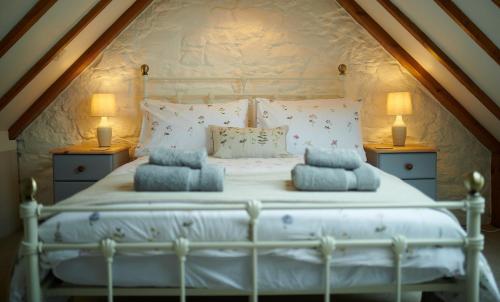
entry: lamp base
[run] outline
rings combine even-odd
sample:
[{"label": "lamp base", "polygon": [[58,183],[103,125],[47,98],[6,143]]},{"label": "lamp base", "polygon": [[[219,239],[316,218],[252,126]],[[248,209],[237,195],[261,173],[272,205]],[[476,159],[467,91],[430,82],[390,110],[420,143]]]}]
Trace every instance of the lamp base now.
[{"label": "lamp base", "polygon": [[405,143],[407,134],[407,130],[406,125],[402,126],[400,125],[398,126],[392,126],[392,133],[393,145],[396,146],[405,146]]},{"label": "lamp base", "polygon": [[97,136],[99,147],[109,147],[111,146],[112,136],[112,128],[110,127],[98,127],[97,130]]}]

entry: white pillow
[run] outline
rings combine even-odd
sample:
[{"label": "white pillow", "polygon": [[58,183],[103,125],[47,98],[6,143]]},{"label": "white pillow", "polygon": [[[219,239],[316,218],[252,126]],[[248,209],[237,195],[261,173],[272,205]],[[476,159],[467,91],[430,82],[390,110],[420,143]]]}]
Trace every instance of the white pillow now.
[{"label": "white pillow", "polygon": [[270,128],[277,127],[283,125],[289,125],[287,141],[287,152],[294,154],[304,154],[306,147],[337,148],[342,148],[355,149],[360,155],[363,160],[366,161],[366,155],[363,148],[360,120],[359,119],[362,102],[362,100],[353,101],[348,99],[311,100],[291,101],[276,101],[258,98],[256,101],[256,117],[257,127]]},{"label": "white pillow", "polygon": [[233,102],[213,104],[181,104],[173,103],[157,100],[146,100],[141,105],[144,113],[141,132],[138,144],[135,151],[136,157],[148,155],[150,150],[157,147],[163,147],[181,149],[196,149],[205,148],[211,153],[212,145],[209,139],[208,125],[227,126],[238,127],[242,128],[247,126],[248,99]]}]

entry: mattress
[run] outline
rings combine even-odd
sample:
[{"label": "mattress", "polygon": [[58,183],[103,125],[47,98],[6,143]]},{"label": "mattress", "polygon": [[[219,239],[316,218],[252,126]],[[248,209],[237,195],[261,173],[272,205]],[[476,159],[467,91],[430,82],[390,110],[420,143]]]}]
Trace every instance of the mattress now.
[{"label": "mattress", "polygon": [[[98,204],[109,207],[119,204],[138,205],[166,202],[171,203],[208,203],[231,201],[237,196],[267,201],[289,202],[387,202],[402,203],[409,202],[434,203],[427,196],[394,176],[377,169],[382,184],[377,192],[296,192],[290,182],[290,172],[295,164],[302,162],[300,157],[262,159],[209,159],[210,163],[226,167],[225,191],[221,193],[139,193],[132,190],[133,173],[138,165],[145,162],[148,158],[140,158],[119,168],[91,187],[60,203],[67,206]],[[111,212],[63,213],[50,218],[40,226],[39,236],[43,242],[96,242],[108,237],[121,242],[172,241],[179,237],[184,237],[192,241],[223,241],[246,240],[248,236],[248,214],[243,211],[225,211]],[[390,238],[399,234],[412,238],[462,238],[465,234],[450,212],[430,209],[336,209],[332,210],[264,210],[259,218],[258,233],[259,240],[304,240],[332,236],[336,238]],[[289,288],[312,290],[320,287],[322,275],[321,254],[315,249],[268,249],[259,251],[260,281],[264,290],[281,290]],[[218,249],[214,250],[196,250],[189,254],[187,264],[187,286],[196,287],[249,289],[249,250]],[[393,277],[393,252],[386,248],[342,248],[335,251],[332,258],[332,286],[373,285],[390,282]],[[151,251],[138,254],[117,253],[114,264],[115,286],[178,286],[177,261],[173,253],[166,251]],[[403,257],[403,282],[410,283],[428,281],[443,277],[459,278],[464,275],[464,254],[461,248],[441,247],[423,248],[408,248]],[[63,281],[85,285],[104,285],[103,260],[101,256],[92,252],[82,250],[50,252],[43,255],[43,264]],[[485,276],[491,281],[493,276]]]}]

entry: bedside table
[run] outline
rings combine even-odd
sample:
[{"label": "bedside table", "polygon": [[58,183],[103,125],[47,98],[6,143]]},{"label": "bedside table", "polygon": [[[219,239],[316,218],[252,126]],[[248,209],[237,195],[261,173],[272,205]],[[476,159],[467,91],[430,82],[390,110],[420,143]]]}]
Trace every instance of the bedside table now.
[{"label": "bedside table", "polygon": [[436,199],[436,183],[437,151],[435,148],[421,145],[408,145],[401,147],[379,144],[365,144],[364,147],[367,157],[368,162],[384,171],[400,178],[407,183],[418,189],[433,199]]},{"label": "bedside table", "polygon": [[121,165],[126,164],[129,160],[129,147],[121,145],[101,148],[91,145],[77,145],[69,147],[50,150],[53,156],[53,181],[54,203],[69,197],[78,192],[88,187],[108,174]]}]

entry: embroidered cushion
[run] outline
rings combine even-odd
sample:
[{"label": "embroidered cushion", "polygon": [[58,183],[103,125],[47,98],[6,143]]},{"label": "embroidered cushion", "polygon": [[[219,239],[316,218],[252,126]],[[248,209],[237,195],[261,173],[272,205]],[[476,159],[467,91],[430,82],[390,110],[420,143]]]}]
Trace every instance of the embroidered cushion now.
[{"label": "embroidered cushion", "polygon": [[186,149],[194,149],[207,148],[209,155],[212,151],[211,149],[212,145],[209,136],[208,125],[243,127],[247,127],[248,100],[241,100],[233,102],[212,104],[181,104],[173,103],[157,100],[146,100],[141,105],[144,113],[141,132],[138,144],[135,151],[136,156],[141,156],[148,155],[151,149],[160,146],[169,148]]},{"label": "embroidered cushion", "polygon": [[286,139],[288,127],[284,126],[266,129],[267,128],[246,128],[226,127],[210,126],[211,133],[212,133],[214,156],[221,158],[246,158],[257,157],[261,158],[280,157],[287,155],[286,146]]},{"label": "embroidered cushion", "polygon": [[359,118],[362,102],[361,100],[354,101],[347,99],[306,100],[296,101],[289,101],[271,100],[258,98],[256,101],[256,119],[257,127],[261,127],[270,128],[282,125],[288,125],[289,129],[287,139],[287,152],[294,154],[304,154],[306,147],[339,148],[355,149],[360,155],[363,160],[366,161],[366,156],[363,147],[361,132],[361,127]]}]

